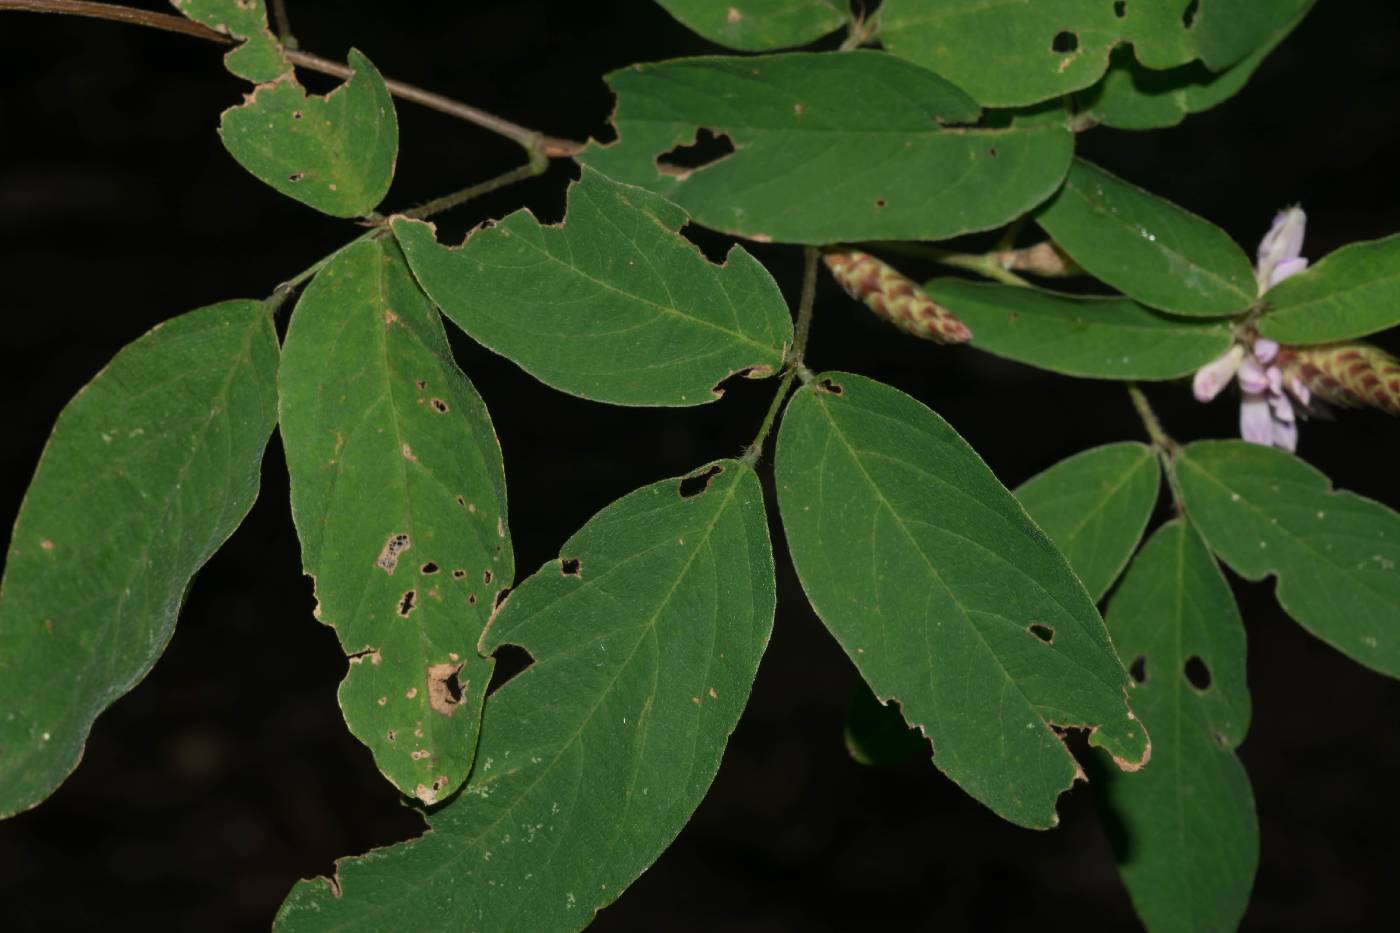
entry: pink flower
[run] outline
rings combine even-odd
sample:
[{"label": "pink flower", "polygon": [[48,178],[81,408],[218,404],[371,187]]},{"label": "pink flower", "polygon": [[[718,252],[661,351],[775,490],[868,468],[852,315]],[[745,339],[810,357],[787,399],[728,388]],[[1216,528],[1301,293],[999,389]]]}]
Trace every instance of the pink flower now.
[{"label": "pink flower", "polygon": [[[1241,388],[1240,434],[1246,441],[1296,451],[1298,437],[1296,416],[1290,394],[1305,406],[1309,399],[1308,389],[1295,378],[1286,383],[1283,374],[1276,362],[1281,348],[1277,342],[1264,338],[1257,338],[1248,344],[1236,343],[1223,355],[1200,369],[1193,379],[1193,392],[1200,402],[1209,402],[1234,378]],[[1277,214],[1270,229],[1261,242],[1257,253],[1256,278],[1260,294],[1307,267],[1307,259],[1300,256],[1307,217],[1300,207],[1294,206]]]}]

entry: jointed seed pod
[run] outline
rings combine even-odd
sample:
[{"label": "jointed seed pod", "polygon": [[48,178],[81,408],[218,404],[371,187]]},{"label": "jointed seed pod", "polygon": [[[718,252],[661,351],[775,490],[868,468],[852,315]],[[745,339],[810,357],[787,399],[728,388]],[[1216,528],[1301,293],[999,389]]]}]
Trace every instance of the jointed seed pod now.
[{"label": "jointed seed pod", "polygon": [[1296,378],[1312,392],[1326,400],[1342,405],[1370,405],[1394,415],[1400,415],[1400,361],[1376,347],[1361,343],[1343,343],[1329,345],[1293,348],[1282,353],[1280,361],[1286,378]]},{"label": "jointed seed pod", "polygon": [[824,252],[823,260],[835,279],[849,295],[901,330],[914,336],[944,344],[964,343],[972,337],[970,330],[948,310],[933,300],[915,283],[881,260],[860,251]]}]

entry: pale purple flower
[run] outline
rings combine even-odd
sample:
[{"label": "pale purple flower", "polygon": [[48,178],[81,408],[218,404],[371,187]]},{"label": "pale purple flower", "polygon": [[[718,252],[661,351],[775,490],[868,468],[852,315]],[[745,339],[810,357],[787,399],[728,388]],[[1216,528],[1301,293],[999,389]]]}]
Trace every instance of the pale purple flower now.
[{"label": "pale purple flower", "polygon": [[1261,241],[1257,255],[1256,277],[1260,295],[1287,278],[1306,269],[1309,261],[1300,255],[1306,226],[1306,215],[1300,207],[1293,206],[1277,214],[1270,229]]},{"label": "pale purple flower", "polygon": [[[1198,370],[1193,381],[1193,392],[1200,402],[1209,402],[1234,378],[1241,388],[1240,434],[1246,441],[1296,451],[1298,435],[1296,416],[1290,394],[1305,406],[1311,394],[1295,376],[1285,384],[1284,374],[1276,363],[1280,350],[1279,343],[1265,338],[1256,338],[1247,346],[1242,343],[1233,344],[1225,354]],[[1294,206],[1278,213],[1259,247],[1256,277],[1260,294],[1307,267],[1307,259],[1300,256],[1307,217],[1300,207]]]}]

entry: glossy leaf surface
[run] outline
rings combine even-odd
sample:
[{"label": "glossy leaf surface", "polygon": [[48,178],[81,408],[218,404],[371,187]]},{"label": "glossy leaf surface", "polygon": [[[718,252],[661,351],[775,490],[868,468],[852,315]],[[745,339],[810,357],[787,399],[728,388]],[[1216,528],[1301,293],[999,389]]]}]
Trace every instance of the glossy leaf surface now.
[{"label": "glossy leaf surface", "polygon": [[928,282],[924,290],[954,313],[974,334],[970,345],[1002,357],[1068,375],[1094,378],[1151,380],[1175,378],[1190,373],[1219,356],[1232,342],[1227,325],[1166,315],[1128,299],[1073,296],[1038,289],[946,278]]},{"label": "glossy leaf surface", "polygon": [[261,85],[242,104],[224,112],[219,130],[226,148],[250,173],[280,192],[325,213],[340,217],[357,217],[369,213],[383,199],[392,180],[397,153],[398,129],[392,100],[377,70],[363,55],[352,49],[348,61],[355,72],[348,81],[325,96],[308,95],[291,74],[274,83]]},{"label": "glossy leaf surface", "polygon": [[290,71],[292,67],[283,54],[281,45],[268,26],[264,0],[171,0],[172,5],[188,18],[241,41],[239,45],[225,55],[225,66],[233,74],[256,84],[271,82]]},{"label": "glossy leaf surface", "polygon": [[1128,681],[1089,596],[1062,556],[964,440],[931,410],[895,389],[853,374],[829,372],[795,394],[784,416],[776,452],[776,478],[782,519],[796,571],[815,610],[882,701],[898,699],[905,718],[933,740],[935,764],[970,794],[1010,821],[1038,829],[1056,824],[1055,801],[1073,782],[1080,769],[1051,725],[1091,727],[1090,743],[1106,748],[1125,768],[1139,767],[1150,754],[1150,742],[1124,699]]},{"label": "glossy leaf surface", "polygon": [[1248,777],[1233,750],[1244,739],[1250,716],[1250,700],[1245,679],[1245,631],[1230,588],[1195,530],[1179,518],[1161,527],[1135,558],[1106,615],[1110,633],[1125,658],[1137,658],[1146,679],[1132,690],[1133,707],[1153,737],[1153,765],[1138,774],[1105,773],[1093,781],[1118,858],[1120,874],[1148,931],[1235,931],[1245,910],[1259,857],[1259,828]]},{"label": "glossy leaf surface", "polygon": [[1211,549],[1235,571],[1250,581],[1276,575],[1279,604],[1302,626],[1356,661],[1393,677],[1400,674],[1400,515],[1382,504],[1348,492],[1332,490],[1326,476],[1294,456],[1277,449],[1238,441],[1202,441],[1187,446],[1177,461],[1177,474],[1187,509]]},{"label": "glossy leaf surface", "polygon": [[392,225],[420,283],[446,314],[472,337],[555,388],[590,399],[627,405],[685,406],[715,401],[722,393],[714,387],[733,373],[756,367],[755,376],[775,372],[792,337],[792,323],[781,292],[767,270],[742,248],[734,247],[723,265],[714,265],[678,232],[688,220],[685,212],[659,196],[588,170],[569,190],[566,218],[560,226],[542,226],[527,209],[515,212],[494,226],[475,232],[455,250],[438,243],[431,225],[400,218]]},{"label": "glossy leaf surface", "polygon": [[281,375],[281,425],[291,478],[292,507],[306,572],[315,580],[318,619],[334,628],[351,663],[338,695],[350,731],[373,751],[377,767],[404,793],[430,803],[457,789],[467,777],[476,745],[481,706],[493,665],[474,650],[498,593],[513,580],[513,557],[506,531],[505,483],[500,451],[485,405],[453,360],[437,312],[420,292],[393,241],[363,241],[343,249],[311,282],[290,320]]},{"label": "glossy leaf surface", "polygon": [[335,890],[322,879],[297,884],[277,918],[280,930],[577,930],[587,925],[670,844],[706,793],[746,701],[774,619],[774,573],[760,486],[751,469],[723,460],[702,490],[703,479],[665,480],[633,492],[601,511],[564,545],[559,555],[513,591],[482,638],[484,653],[512,643],[527,650],[535,662],[488,698],[475,770],[463,793],[428,815],[431,831],[419,839],[340,862]]},{"label": "glossy leaf surface", "polygon": [[1223,316],[1246,310],[1258,295],[1253,269],[1247,256],[1222,229],[1081,159],[1076,159],[1060,193],[1035,215],[1038,223],[1085,270],[1137,301],[1166,312],[1186,315]]},{"label": "glossy leaf surface", "polygon": [[1015,494],[1032,518],[1063,553],[1095,602],[1102,598],[1132,557],[1157,501],[1160,484],[1160,470],[1151,448],[1141,443],[1125,442],[1093,448],[1068,458],[1024,482]]},{"label": "glossy leaf surface", "polygon": [[1246,2],[1194,4],[1184,0],[1112,3],[1107,0],[1006,0],[992,4],[981,0],[885,0],[881,8],[881,38],[886,49],[950,78],[987,106],[1014,106],[1034,103],[1087,87],[1104,75],[1112,49],[1121,42],[1131,44],[1140,63],[1152,69],[1172,68],[1199,59],[1213,71],[1221,71],[1268,42],[1280,25],[1292,21],[1312,0],[1250,0]]},{"label": "glossy leaf surface", "polygon": [[[618,97],[615,143],[589,147],[581,159],[618,180],[641,185],[675,200],[702,224],[727,233],[765,241],[819,244],[868,239],[940,239],[1000,225],[1047,199],[1063,179],[1074,143],[1063,120],[1039,125],[976,129],[963,125],[977,121],[980,109],[967,95],[938,76],[882,52],[854,51],[841,53],[787,53],[758,57],[695,58],[635,66],[610,73],[606,79]],[[702,152],[683,158],[702,131],[728,139],[734,150],[707,162]]]},{"label": "glossy leaf surface", "polygon": [[841,4],[832,0],[731,0],[721,3],[710,0],[657,0],[672,16],[692,30],[714,43],[742,51],[765,51],[807,44],[839,28],[847,20]]},{"label": "glossy leaf surface", "polygon": [[95,717],[144,678],[168,643],[192,577],[242,521],[257,496],[262,455],[276,421],[277,342],[269,310],[259,302],[243,300],[214,305],[168,320],[128,346],[63,408],[19,511],[0,588],[0,817],[32,807],[53,791],[76,766]]},{"label": "glossy leaf surface", "polygon": [[1328,255],[1314,266],[1283,281],[1267,292],[1268,313],[1259,320],[1259,333],[1283,343],[1299,345],[1332,342],[1371,334],[1400,324],[1400,234],[1381,239],[1350,244]]}]

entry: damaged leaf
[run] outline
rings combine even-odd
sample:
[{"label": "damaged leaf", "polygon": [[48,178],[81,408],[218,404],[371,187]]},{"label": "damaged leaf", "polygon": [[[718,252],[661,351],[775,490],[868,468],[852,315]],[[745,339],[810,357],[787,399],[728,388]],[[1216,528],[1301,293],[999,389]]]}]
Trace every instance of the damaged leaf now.
[{"label": "damaged leaf", "polygon": [[883,704],[863,680],[858,682],[848,707],[844,732],[845,745],[852,759],[860,764],[872,767],[888,767],[902,764],[920,754],[930,755],[929,742],[919,730],[908,726],[896,703]]},{"label": "damaged leaf", "polygon": [[1373,500],[1332,488],[1326,476],[1296,457],[1275,448],[1238,441],[1202,441],[1188,445],[1176,461],[1175,471],[1187,511],[1214,553],[1242,577],[1256,582],[1272,574],[1277,577],[1276,597],[1283,608],[1306,629],[1361,664],[1396,678],[1400,673],[1400,514]]},{"label": "damaged leaf", "polygon": [[1039,289],[943,277],[926,283],[924,290],[967,324],[973,335],[971,346],[1002,357],[1066,375],[1093,378],[1149,380],[1171,379],[1191,373],[1218,357],[1233,342],[1228,324],[1173,316],[1152,310],[1129,299],[1070,295]]},{"label": "damaged leaf", "polygon": [[1150,69],[1169,69],[1198,60],[1213,72],[1222,71],[1269,42],[1281,26],[1296,21],[1314,0],[1253,0],[1233,4],[1151,0],[1006,0],[992,4],[981,0],[885,0],[880,9],[882,43],[887,50],[940,73],[962,86],[984,105],[1002,107],[1032,104],[1088,87],[1105,73],[1113,47],[1130,43],[1139,62]]},{"label": "damaged leaf", "polygon": [[971,795],[1011,822],[1035,829],[1055,825],[1055,802],[1082,771],[1053,727],[1089,728],[1089,744],[1105,748],[1125,770],[1147,763],[1151,743],[1124,699],[1128,680],[1089,596],[1062,556],[970,447],[946,422],[914,399],[872,380],[847,373],[826,373],[798,392],[788,406],[777,441],[776,477],[780,510],[795,568],[813,607],[881,700],[897,699],[907,721],[933,740],[934,763]]},{"label": "damaged leaf", "polygon": [[1152,449],[1142,443],[1124,442],[1093,448],[1068,458],[1026,481],[1015,494],[1032,518],[1063,553],[1095,602],[1101,599],[1129,561],[1137,547],[1158,498],[1161,472]]},{"label": "damaged leaf", "polygon": [[225,66],[230,73],[256,84],[272,82],[290,71],[292,67],[283,54],[282,46],[268,26],[264,0],[171,0],[172,5],[187,18],[241,41],[239,45],[224,56]]},{"label": "damaged leaf", "polygon": [[445,797],[465,781],[474,755],[481,705],[493,665],[475,651],[496,594],[513,579],[513,557],[505,526],[506,498],[500,449],[485,406],[451,356],[439,316],[416,285],[394,241],[367,240],[348,246],[320,271],[297,305],[288,329],[281,379],[281,428],[289,466],[293,512],[306,572],[315,579],[318,619],[334,627],[351,663],[338,695],[350,731],[370,748],[382,773],[404,793],[429,803]]},{"label": "damaged leaf", "polygon": [[1258,297],[1253,267],[1247,255],[1225,232],[1208,221],[1127,182],[1082,159],[1075,159],[1061,192],[1035,215],[1038,223],[1071,258],[1091,274],[1142,303],[1165,312],[1197,316],[1225,316],[1246,310]]},{"label": "damaged leaf", "polygon": [[1137,62],[1131,47],[1122,44],[1113,50],[1108,71],[1098,83],[1075,96],[1077,107],[1104,125],[1120,129],[1143,130],[1176,126],[1188,115],[1211,109],[1238,93],[1263,61],[1291,32],[1311,8],[1313,0],[1308,0],[1293,18],[1279,22],[1266,41],[1238,62],[1221,71],[1213,71],[1199,61],[1164,69],[1149,68]]},{"label": "damaged leaf", "polygon": [[691,406],[713,401],[721,394],[713,387],[733,373],[752,369],[755,376],[776,372],[792,339],[792,322],[778,286],[760,263],[740,247],[733,247],[722,266],[713,264],[679,232],[688,219],[684,211],[655,194],[615,182],[588,167],[569,190],[566,218],[559,226],[542,226],[526,208],[472,234],[462,246],[450,249],[437,242],[432,225],[397,217],[392,226],[419,281],[444,313],[477,341],[508,358],[551,387],[582,397],[622,405]]},{"label": "damaged leaf", "polygon": [[559,552],[582,562],[582,574],[563,574],[553,559],[513,591],[481,639],[483,653],[518,644],[534,662],[488,698],[475,769],[463,793],[427,815],[431,831],[415,840],[338,862],[337,879],[300,882],[283,905],[276,924],[282,931],[401,928],[410,915],[414,929],[581,930],[655,860],[683,827],[709,787],[747,698],[774,620],[774,571],[760,484],[752,470],[734,461],[722,461],[705,490],[683,499],[674,478],[635,491],[600,511]]},{"label": "damaged leaf", "polygon": [[835,0],[732,0],[722,3],[711,0],[656,0],[673,17],[711,42],[741,51],[764,51],[807,44],[835,31],[846,21],[847,15]]},{"label": "damaged leaf", "polygon": [[1269,290],[1266,297],[1268,313],[1259,319],[1258,329],[1261,334],[1283,343],[1297,345],[1324,343],[1369,335],[1400,324],[1400,234],[1377,240],[1356,242],[1330,253],[1314,266],[1290,277]]},{"label": "damaged leaf", "polygon": [[94,718],[143,679],[168,642],[191,579],[241,522],[257,496],[261,458],[276,421],[277,340],[269,311],[261,302],[243,300],[220,303],[168,320],[128,346],[65,406],[49,439],[14,526],[0,594],[0,818],[34,806],[53,791],[77,765]]},{"label": "damaged leaf", "polygon": [[[1063,121],[975,129],[981,110],[964,92],[936,75],[878,51],[837,53],[787,53],[756,57],[708,57],[632,66],[606,76],[618,99],[614,120],[619,139],[605,146],[592,145],[579,159],[614,178],[659,192],[684,207],[698,222],[720,231],[759,240],[824,245],[846,240],[942,239],[1003,224],[1046,200],[1063,180],[1074,142]],[[701,166],[683,166],[663,157],[707,134],[726,138],[733,152]]]},{"label": "damaged leaf", "polygon": [[1250,717],[1250,699],[1245,680],[1245,632],[1229,586],[1194,529],[1180,518],[1160,527],[1135,559],[1110,604],[1106,624],[1123,658],[1135,658],[1144,678],[1131,692],[1133,707],[1154,739],[1152,765],[1138,774],[1121,774],[1105,768],[1091,779],[1118,859],[1119,871],[1145,926],[1152,931],[1235,931],[1245,910],[1259,857],[1259,829],[1249,779],[1233,750],[1244,740]]},{"label": "damaged leaf", "polygon": [[363,55],[352,48],[348,61],[355,72],[346,82],[326,96],[308,95],[292,74],[256,88],[243,103],[224,112],[219,130],[226,149],[252,174],[285,195],[335,217],[357,217],[369,213],[383,199],[392,180],[397,152],[398,129],[392,100],[379,73]]}]

